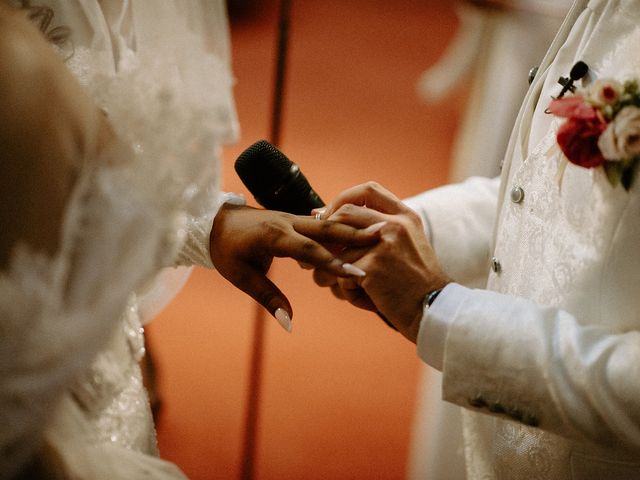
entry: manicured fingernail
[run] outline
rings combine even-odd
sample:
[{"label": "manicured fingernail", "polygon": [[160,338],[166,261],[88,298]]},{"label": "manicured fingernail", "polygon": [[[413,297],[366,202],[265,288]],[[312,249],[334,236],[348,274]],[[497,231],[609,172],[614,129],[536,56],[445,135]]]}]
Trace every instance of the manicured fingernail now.
[{"label": "manicured fingernail", "polygon": [[372,234],[377,232],[387,223],[386,221],[382,221],[371,225],[363,231],[367,234]]},{"label": "manicured fingernail", "polygon": [[275,311],[274,315],[279,324],[288,332],[291,333],[292,329],[292,323],[289,314],[283,308],[279,308]]},{"label": "manicured fingernail", "polygon": [[366,276],[366,272],[363,270],[349,263],[343,263],[342,266],[343,270],[347,273],[354,276],[362,277]]}]

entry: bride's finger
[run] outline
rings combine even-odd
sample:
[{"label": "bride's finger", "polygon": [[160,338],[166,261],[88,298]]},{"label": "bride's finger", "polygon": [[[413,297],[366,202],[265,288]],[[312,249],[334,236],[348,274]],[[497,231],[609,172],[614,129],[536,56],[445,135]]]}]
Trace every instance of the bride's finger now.
[{"label": "bride's finger", "polygon": [[340,278],[333,274],[323,270],[315,269],[313,272],[313,277],[314,281],[318,286],[323,287],[329,287],[337,285],[337,279]]},{"label": "bride's finger", "polygon": [[353,264],[359,260],[372,249],[369,247],[364,247],[360,248],[350,248],[344,249],[338,254],[340,259],[344,262]]},{"label": "bride's finger", "polygon": [[339,285],[342,290],[346,291],[363,290],[358,282],[357,279],[353,278],[349,277],[351,278],[340,278],[337,280]]},{"label": "bride's finger", "polygon": [[344,291],[340,288],[338,284],[334,284],[330,288],[334,296],[342,300],[348,300],[348,297],[346,296]]},{"label": "bride's finger", "polygon": [[375,312],[377,311],[375,306],[364,290],[362,288],[358,288],[346,290],[342,289],[339,285],[334,285],[331,289],[335,296],[339,298],[342,298],[359,308]]},{"label": "bride's finger", "polygon": [[290,233],[276,237],[271,243],[269,247],[270,254],[276,257],[289,257],[301,263],[312,265],[317,269],[321,269],[340,277],[355,276],[364,276],[365,273],[349,264],[338,258],[323,246],[312,239],[297,233],[291,230]]},{"label": "bride's finger", "polygon": [[266,309],[278,322],[286,331],[291,332],[292,326],[291,321],[293,314],[291,305],[284,293],[261,271],[250,264],[244,264],[244,267],[238,269],[229,279],[234,285],[249,295]]}]

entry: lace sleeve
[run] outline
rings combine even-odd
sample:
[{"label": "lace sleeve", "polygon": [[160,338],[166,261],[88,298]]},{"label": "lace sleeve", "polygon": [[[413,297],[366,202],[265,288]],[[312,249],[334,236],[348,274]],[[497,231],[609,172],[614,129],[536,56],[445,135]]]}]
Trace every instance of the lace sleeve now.
[{"label": "lace sleeve", "polygon": [[[218,210],[219,206],[212,211],[199,216],[189,216],[186,221],[184,227],[181,231],[181,236],[184,242],[183,246],[176,259],[174,266],[190,266],[195,265],[213,269],[214,266],[211,260],[209,239],[213,221]],[[232,193],[223,193],[219,205],[230,203],[236,205],[244,205],[245,201],[243,197]]]}]

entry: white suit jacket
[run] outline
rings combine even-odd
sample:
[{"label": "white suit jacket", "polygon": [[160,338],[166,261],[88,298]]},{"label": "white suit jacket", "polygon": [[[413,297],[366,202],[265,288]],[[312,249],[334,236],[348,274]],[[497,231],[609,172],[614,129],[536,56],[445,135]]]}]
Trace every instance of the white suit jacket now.
[{"label": "white suit jacket", "polygon": [[593,0],[576,2],[548,53],[520,111],[507,152],[501,180],[472,179],[462,184],[444,187],[413,198],[407,202],[421,214],[429,230],[435,251],[452,277],[460,283],[470,284],[488,276],[487,290],[475,290],[456,284],[448,286],[424,315],[418,339],[418,352],[424,360],[443,371],[443,399],[465,407],[464,430],[468,476],[473,479],[640,479],[640,174],[629,192],[609,184],[601,168],[588,169],[569,164],[562,176],[555,134],[560,122],[543,113],[553,95],[559,94],[558,77],[567,75],[578,59],[588,63],[592,78],[640,79],[640,0]]}]

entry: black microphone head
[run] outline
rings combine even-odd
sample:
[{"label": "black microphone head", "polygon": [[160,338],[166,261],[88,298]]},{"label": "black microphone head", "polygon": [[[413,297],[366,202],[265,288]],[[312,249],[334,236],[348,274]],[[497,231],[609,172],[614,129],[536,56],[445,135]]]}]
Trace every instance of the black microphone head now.
[{"label": "black microphone head", "polygon": [[589,69],[588,65],[582,61],[578,61],[572,68],[570,72],[570,78],[574,81],[578,80],[584,77],[587,73]]},{"label": "black microphone head", "polygon": [[236,160],[234,167],[238,175],[248,189],[254,196],[261,197],[270,192],[274,185],[283,184],[290,175],[290,170],[295,164],[274,146],[266,140],[259,140],[243,151]]},{"label": "black microphone head", "polygon": [[266,208],[298,214],[309,215],[312,209],[325,205],[313,190],[297,165],[290,160],[277,148],[265,140],[261,140],[254,143],[240,154],[235,163],[234,168],[246,187],[253,195],[258,203]]}]

